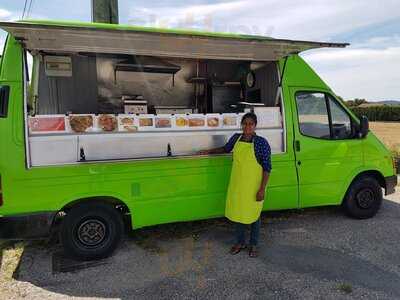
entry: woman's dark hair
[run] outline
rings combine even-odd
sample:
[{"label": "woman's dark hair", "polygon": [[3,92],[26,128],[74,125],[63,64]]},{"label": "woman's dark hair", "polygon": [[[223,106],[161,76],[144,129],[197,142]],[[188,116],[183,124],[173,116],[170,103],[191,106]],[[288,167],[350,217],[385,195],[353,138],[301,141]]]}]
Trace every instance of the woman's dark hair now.
[{"label": "woman's dark hair", "polygon": [[253,112],[249,112],[244,115],[243,116],[241,120],[241,124],[243,124],[244,120],[247,118],[253,119],[252,120],[255,124],[256,126],[257,124],[257,117]]}]

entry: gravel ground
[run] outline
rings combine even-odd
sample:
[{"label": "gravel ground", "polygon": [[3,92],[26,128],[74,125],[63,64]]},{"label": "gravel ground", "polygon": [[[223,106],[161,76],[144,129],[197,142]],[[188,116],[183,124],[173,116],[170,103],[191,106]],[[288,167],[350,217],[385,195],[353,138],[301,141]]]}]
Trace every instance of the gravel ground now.
[{"label": "gravel ground", "polygon": [[0,299],[60,299],[72,297],[82,298],[155,299],[187,298],[206,299],[230,298],[235,299],[394,299],[400,298],[400,244],[398,240],[400,233],[400,186],[395,195],[386,196],[382,208],[375,218],[364,220],[347,219],[338,208],[323,208],[275,213],[265,213],[262,217],[263,224],[261,234],[260,256],[255,259],[248,256],[245,251],[233,257],[227,253],[232,242],[233,226],[224,219],[165,225],[135,231],[125,238],[122,244],[111,258],[95,262],[83,263],[73,261],[63,256],[58,245],[53,242],[27,242],[13,243],[0,241],[1,258]]}]

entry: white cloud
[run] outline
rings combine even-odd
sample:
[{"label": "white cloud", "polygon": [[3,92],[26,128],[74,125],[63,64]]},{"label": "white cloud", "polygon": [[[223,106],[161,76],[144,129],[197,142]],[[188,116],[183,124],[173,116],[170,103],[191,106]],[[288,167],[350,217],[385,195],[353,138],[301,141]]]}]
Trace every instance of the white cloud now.
[{"label": "white cloud", "polygon": [[187,20],[192,20],[198,25],[198,20],[209,19],[208,23],[204,22],[199,26],[209,27],[210,19],[213,24],[211,29],[218,30],[222,28],[233,32],[238,31],[255,34],[271,34],[275,37],[303,39],[329,39],[341,33],[400,17],[400,12],[398,0],[389,0],[383,1],[371,0],[367,3],[356,0],[340,0],[333,2],[314,0],[300,2],[292,0],[286,1],[277,1],[242,0],[214,4],[188,5],[175,7],[171,5],[165,6],[159,6],[155,9],[149,6],[141,7],[136,4],[130,11],[130,22],[140,19],[147,20],[147,25],[155,25],[172,26],[187,25]]},{"label": "white cloud", "polygon": [[14,21],[20,19],[21,14],[20,12],[12,11],[7,10],[3,8],[0,8],[0,21]]},{"label": "white cloud", "polygon": [[0,19],[2,20],[7,19],[13,14],[10,11],[3,9],[0,8]]},{"label": "white cloud", "polygon": [[400,42],[398,45],[381,49],[364,48],[346,49],[331,49],[315,51],[303,54],[303,57],[332,89],[339,95],[347,99],[359,98],[363,98],[374,101],[381,100],[396,100],[400,98],[399,88],[400,74],[398,71],[400,68]]}]

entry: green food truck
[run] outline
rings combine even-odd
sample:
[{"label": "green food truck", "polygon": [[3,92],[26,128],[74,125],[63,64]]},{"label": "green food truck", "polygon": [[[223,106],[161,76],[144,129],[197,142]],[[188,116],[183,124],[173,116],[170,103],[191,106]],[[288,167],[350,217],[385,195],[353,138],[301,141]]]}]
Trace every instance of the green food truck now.
[{"label": "green food truck", "polygon": [[0,27],[8,33],[0,65],[0,238],[28,238],[46,236],[56,230],[67,254],[83,259],[94,259],[109,256],[120,240],[125,228],[134,229],[158,224],[220,217],[224,215],[226,193],[232,161],[231,154],[199,155],[199,150],[223,146],[234,133],[240,132],[240,119],[245,112],[254,111],[258,118],[257,134],[266,138],[271,146],[273,168],[265,196],[263,210],[279,210],[340,204],[351,217],[363,219],[374,216],[381,205],[383,189],[386,194],[393,193],[397,182],[393,158],[390,153],[368,128],[368,119],[356,117],[298,54],[306,50],[324,47],[344,47],[348,44],[286,40],[257,36],[104,24],[31,20],[15,22],[0,22]]}]

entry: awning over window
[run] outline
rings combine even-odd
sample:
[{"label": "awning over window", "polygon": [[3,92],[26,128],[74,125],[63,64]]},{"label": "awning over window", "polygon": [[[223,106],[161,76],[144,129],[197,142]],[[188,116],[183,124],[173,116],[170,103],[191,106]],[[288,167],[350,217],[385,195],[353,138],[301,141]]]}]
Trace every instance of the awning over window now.
[{"label": "awning over window", "polygon": [[288,55],[311,49],[327,47],[346,47],[348,43],[332,43],[288,40],[246,35],[203,32],[199,31],[179,30],[143,27],[108,24],[60,22],[52,21],[23,21],[21,22],[0,22],[0,27],[10,33],[28,49],[50,52],[87,52],[142,55],[207,59],[247,60],[258,61],[275,61]]}]

